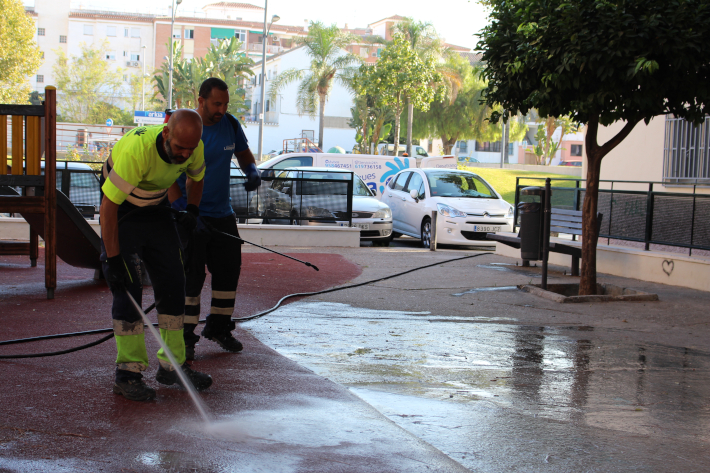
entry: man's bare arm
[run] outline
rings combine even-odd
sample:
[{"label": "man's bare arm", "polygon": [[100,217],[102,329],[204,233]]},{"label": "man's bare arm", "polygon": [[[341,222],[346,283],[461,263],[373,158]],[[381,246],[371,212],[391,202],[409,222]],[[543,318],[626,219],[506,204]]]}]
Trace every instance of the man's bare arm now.
[{"label": "man's bare arm", "polygon": [[113,202],[104,195],[100,209],[100,218],[101,234],[108,258],[116,256],[120,253],[120,249],[118,233],[118,220],[117,215],[119,206]]},{"label": "man's bare arm", "polygon": [[192,204],[198,207],[201,201],[204,185],[204,178],[199,181],[194,181],[188,177],[186,181],[187,205]]},{"label": "man's bare arm", "polygon": [[250,149],[245,150],[234,154],[236,157],[241,169],[244,170],[251,164],[255,164],[255,158]]}]

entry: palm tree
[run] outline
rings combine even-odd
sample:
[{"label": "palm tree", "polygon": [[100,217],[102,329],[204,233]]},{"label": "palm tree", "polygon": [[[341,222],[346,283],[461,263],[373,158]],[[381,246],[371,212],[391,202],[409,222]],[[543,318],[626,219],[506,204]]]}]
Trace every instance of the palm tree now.
[{"label": "palm tree", "polygon": [[[392,32],[399,32],[409,41],[412,48],[422,61],[431,57],[438,62],[446,57],[449,53],[443,42],[430,22],[426,22],[416,21],[409,17],[400,22],[395,24],[392,28]],[[452,104],[461,83],[461,78],[444,66],[437,67],[437,69],[442,75],[450,92],[449,96]],[[413,105],[408,97],[406,97],[407,117],[407,138],[406,140],[407,152],[411,157],[413,111]]]},{"label": "palm tree", "polygon": [[311,59],[310,67],[306,69],[290,69],[282,71],[272,82],[269,92],[270,100],[274,101],[281,90],[287,85],[295,81],[301,81],[298,87],[296,103],[299,114],[307,114],[315,118],[317,108],[319,111],[319,127],[318,146],[323,150],[324,115],[325,105],[335,79],[344,86],[349,87],[350,79],[355,72],[354,65],[361,63],[361,58],[343,50],[354,41],[352,35],[342,32],[335,24],[328,27],[319,22],[312,22],[309,27],[308,36],[297,40],[306,50]]}]

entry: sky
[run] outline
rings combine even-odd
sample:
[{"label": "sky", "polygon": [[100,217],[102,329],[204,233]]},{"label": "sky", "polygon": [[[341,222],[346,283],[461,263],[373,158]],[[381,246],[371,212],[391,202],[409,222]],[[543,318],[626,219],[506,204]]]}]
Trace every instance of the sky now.
[{"label": "sky", "polygon": [[[268,0],[269,17],[274,14],[280,15],[280,24],[299,26],[304,25],[304,20],[319,21],[329,24],[335,23],[342,28],[346,22],[349,27],[366,27],[368,24],[393,15],[409,16],[419,21],[430,21],[438,32],[449,43],[474,49],[477,42],[475,35],[487,24],[487,15],[484,8],[474,0],[359,0],[353,1],[311,0]],[[143,13],[166,13],[170,4],[170,0],[122,0],[118,2],[114,0],[71,0],[71,8],[94,9]],[[187,13],[201,9],[205,4],[214,3],[220,0],[184,0],[177,11]],[[240,2],[263,6],[263,0],[234,0]],[[33,0],[26,0],[25,5],[34,5]]]}]

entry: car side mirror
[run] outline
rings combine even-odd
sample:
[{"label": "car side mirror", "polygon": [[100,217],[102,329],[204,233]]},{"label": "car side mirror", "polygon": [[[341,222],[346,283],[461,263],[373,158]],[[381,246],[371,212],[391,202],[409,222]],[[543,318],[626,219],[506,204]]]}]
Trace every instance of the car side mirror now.
[{"label": "car side mirror", "polygon": [[419,200],[419,194],[418,190],[412,189],[409,193],[412,198],[416,201],[418,202]]}]

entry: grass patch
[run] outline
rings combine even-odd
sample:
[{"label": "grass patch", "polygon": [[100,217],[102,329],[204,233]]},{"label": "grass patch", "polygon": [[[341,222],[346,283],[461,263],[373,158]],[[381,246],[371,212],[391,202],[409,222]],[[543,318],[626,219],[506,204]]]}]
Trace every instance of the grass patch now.
[{"label": "grass patch", "polygon": [[[575,188],[575,181],[554,181],[554,179],[574,179],[574,176],[560,174],[531,171],[524,171],[513,169],[485,168],[486,167],[468,167],[459,165],[459,169],[466,170],[478,174],[496,189],[503,197],[506,201],[512,205],[515,201],[515,191],[516,177],[536,177],[545,178],[549,177],[553,179],[552,187],[564,187]],[[528,186],[544,186],[544,180],[527,180],[520,183]],[[565,197],[569,197],[572,193],[565,192]],[[553,206],[555,202],[555,194],[553,191]]]}]

